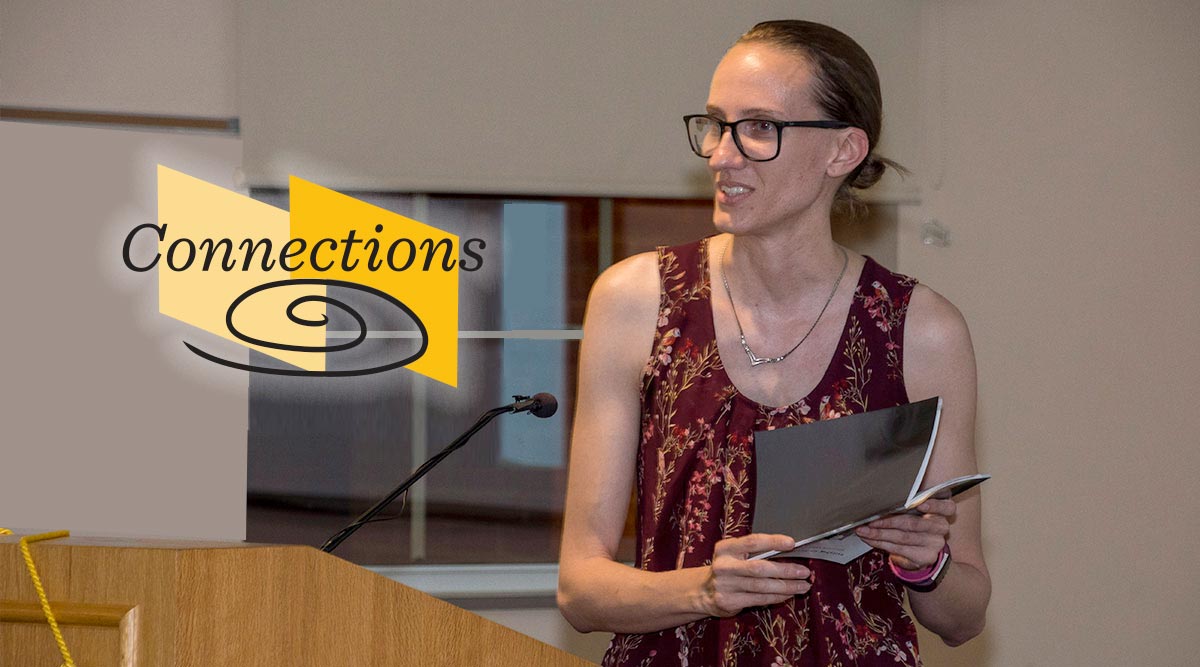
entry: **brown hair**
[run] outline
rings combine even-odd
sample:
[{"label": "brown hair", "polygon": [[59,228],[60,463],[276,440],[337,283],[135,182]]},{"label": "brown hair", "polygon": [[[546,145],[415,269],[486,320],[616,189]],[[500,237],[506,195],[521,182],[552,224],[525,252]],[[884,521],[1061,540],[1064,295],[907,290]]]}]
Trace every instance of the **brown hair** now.
[{"label": "brown hair", "polygon": [[803,20],[777,20],[759,23],[738,39],[737,43],[764,43],[795,52],[805,58],[814,69],[816,85],[813,92],[815,101],[828,119],[846,122],[865,131],[869,142],[869,152],[860,164],[846,176],[837,193],[836,200],[855,210],[861,203],[851,189],[866,189],[875,184],[889,166],[904,174],[908,171],[897,163],[874,153],[882,131],[882,96],[877,72],[869,55],[849,36],[829,26]]}]

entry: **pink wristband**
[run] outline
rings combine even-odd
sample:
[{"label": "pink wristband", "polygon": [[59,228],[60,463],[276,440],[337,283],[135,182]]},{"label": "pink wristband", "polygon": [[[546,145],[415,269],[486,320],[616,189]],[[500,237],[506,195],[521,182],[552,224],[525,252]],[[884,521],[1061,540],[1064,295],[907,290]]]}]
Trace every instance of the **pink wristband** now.
[{"label": "pink wristband", "polygon": [[889,566],[895,576],[906,586],[921,591],[934,590],[944,575],[950,559],[950,549],[948,543],[942,549],[935,564],[914,571],[906,570],[897,566],[889,560]]}]

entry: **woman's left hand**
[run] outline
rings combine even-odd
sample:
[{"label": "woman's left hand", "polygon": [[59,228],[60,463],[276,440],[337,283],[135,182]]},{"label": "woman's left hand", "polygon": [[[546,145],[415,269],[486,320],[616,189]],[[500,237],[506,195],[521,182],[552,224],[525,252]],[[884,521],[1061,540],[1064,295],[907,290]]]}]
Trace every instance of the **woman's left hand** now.
[{"label": "woman's left hand", "polygon": [[942,549],[947,543],[951,523],[956,515],[956,503],[952,500],[932,499],[918,506],[915,513],[898,514],[878,519],[855,530],[856,534],[868,545],[888,552],[893,563],[898,567],[908,570],[918,570],[936,564]]}]

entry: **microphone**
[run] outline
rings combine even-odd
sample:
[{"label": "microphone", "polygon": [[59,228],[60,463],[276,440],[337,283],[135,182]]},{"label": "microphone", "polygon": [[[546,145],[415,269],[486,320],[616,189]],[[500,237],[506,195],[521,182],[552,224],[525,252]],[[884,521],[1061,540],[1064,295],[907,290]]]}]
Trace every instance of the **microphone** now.
[{"label": "microphone", "polygon": [[397,487],[381,500],[340,531],[329,538],[320,548],[324,552],[331,552],[342,542],[368,522],[437,465],[451,453],[465,444],[477,432],[493,419],[501,414],[508,413],[527,412],[539,418],[547,418],[556,413],[558,400],[551,394],[543,392],[531,396],[513,395],[515,401],[508,405],[494,408],[484,412],[471,427],[440,452],[425,462]]},{"label": "microphone", "polygon": [[556,413],[558,404],[556,398],[550,393],[542,392],[531,396],[514,395],[515,402],[509,405],[512,413],[527,412],[538,418],[548,418]]}]

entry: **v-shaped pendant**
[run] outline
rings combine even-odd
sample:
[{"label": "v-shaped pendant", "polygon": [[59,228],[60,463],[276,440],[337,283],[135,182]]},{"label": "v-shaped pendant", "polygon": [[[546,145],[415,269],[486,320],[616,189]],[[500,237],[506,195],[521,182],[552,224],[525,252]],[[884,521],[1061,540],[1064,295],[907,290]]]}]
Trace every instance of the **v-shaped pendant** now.
[{"label": "v-shaped pendant", "polygon": [[745,339],[745,335],[740,335],[740,341],[742,346],[748,357],[752,367],[764,364],[777,363],[782,362],[787,355],[765,358],[757,356],[751,349]]}]

